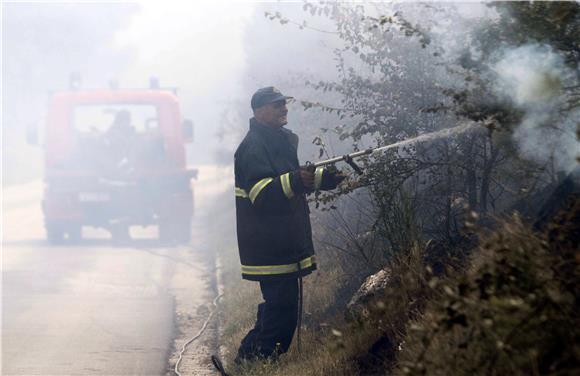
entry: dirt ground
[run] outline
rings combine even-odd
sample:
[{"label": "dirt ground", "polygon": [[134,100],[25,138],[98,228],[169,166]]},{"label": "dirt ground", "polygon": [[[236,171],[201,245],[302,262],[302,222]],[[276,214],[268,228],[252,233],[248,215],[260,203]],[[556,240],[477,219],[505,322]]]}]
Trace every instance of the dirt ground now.
[{"label": "dirt ground", "polygon": [[[230,168],[223,168],[212,166],[200,167],[198,178],[194,185],[196,206],[193,228],[193,246],[178,257],[189,262],[178,264],[172,285],[172,293],[175,297],[175,317],[176,333],[166,375],[175,375],[175,366],[182,352],[182,356],[178,369],[180,375],[217,375],[211,363],[210,356],[219,352],[218,336],[219,326],[219,298],[216,302],[217,296],[223,292],[219,280],[219,262],[216,258],[216,249],[224,245],[223,240],[235,236],[231,215],[233,215],[233,173]],[[185,351],[181,352],[185,343],[199,335],[199,337],[185,347]],[[196,282],[201,279],[204,284],[203,288],[196,288]],[[212,315],[201,335],[200,331],[210,315]]]},{"label": "dirt ground", "polygon": [[[172,294],[175,298],[175,336],[169,361],[169,368],[166,375],[176,375],[175,366],[181,354],[178,371],[182,375],[216,375],[209,357],[217,350],[217,331],[218,325],[216,312],[211,313],[217,309],[213,304],[216,294],[215,264],[213,259],[193,250],[188,252],[187,258],[193,261],[178,265],[172,284]],[[198,280],[203,280],[204,286],[195,287]],[[193,341],[183,349],[184,345],[192,339]],[[202,329],[207,320],[206,328]]]}]

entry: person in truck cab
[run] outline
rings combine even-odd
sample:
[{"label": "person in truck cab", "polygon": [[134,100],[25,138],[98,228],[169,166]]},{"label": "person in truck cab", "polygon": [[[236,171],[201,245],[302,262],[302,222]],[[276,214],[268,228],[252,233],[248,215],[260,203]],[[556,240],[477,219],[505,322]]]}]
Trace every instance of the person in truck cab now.
[{"label": "person in truck cab", "polygon": [[106,137],[110,139],[118,139],[116,140],[133,138],[136,133],[135,129],[131,123],[131,113],[127,110],[121,110],[115,113],[114,121],[106,132]]},{"label": "person in truck cab", "polygon": [[105,133],[104,138],[112,164],[111,168],[121,168],[131,162],[132,152],[136,138],[136,131],[134,127],[131,123],[131,113],[126,110],[120,110],[115,115],[113,123]]}]

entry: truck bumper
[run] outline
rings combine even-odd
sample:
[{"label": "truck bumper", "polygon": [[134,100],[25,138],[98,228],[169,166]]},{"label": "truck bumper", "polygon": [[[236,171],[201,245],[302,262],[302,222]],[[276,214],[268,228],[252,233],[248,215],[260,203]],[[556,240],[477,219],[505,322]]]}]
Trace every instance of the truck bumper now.
[{"label": "truck bumper", "polygon": [[142,180],[129,183],[117,184],[101,181],[95,184],[66,185],[66,190],[55,189],[54,185],[48,185],[44,195],[43,208],[46,222],[72,222],[82,225],[98,227],[108,227],[112,224],[121,222],[127,225],[140,225],[144,226],[159,224],[161,218],[171,217],[191,219],[193,212],[193,195],[188,179],[175,179],[171,181]]}]

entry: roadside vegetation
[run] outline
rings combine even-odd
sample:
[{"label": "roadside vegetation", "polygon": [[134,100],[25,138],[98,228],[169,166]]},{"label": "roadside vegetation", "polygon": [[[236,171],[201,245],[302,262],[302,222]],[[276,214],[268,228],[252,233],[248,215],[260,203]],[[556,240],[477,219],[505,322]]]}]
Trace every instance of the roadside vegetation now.
[{"label": "roadside vegetation", "polygon": [[[401,374],[424,375],[564,375],[580,373],[580,336],[578,311],[580,267],[578,160],[580,98],[578,69],[580,28],[580,5],[569,2],[505,2],[489,4],[490,17],[465,18],[453,5],[397,4],[357,5],[325,2],[303,4],[306,13],[333,22],[332,39],[341,43],[333,50],[338,78],[332,81],[304,80],[308,90],[321,94],[319,103],[297,99],[305,111],[303,118],[330,125],[317,130],[320,137],[307,147],[328,155],[327,144],[347,143],[349,150],[390,144],[464,124],[469,131],[428,142],[409,144],[361,162],[365,175],[352,175],[339,191],[311,197],[313,228],[321,271],[305,279],[305,302],[301,352],[295,346],[277,362],[259,362],[232,370],[235,375],[363,375]],[[224,295],[221,339],[227,364],[232,365],[239,342],[253,324],[260,297],[258,285],[240,280],[234,243],[222,251]],[[298,32],[316,32],[316,28],[280,13],[268,12],[268,18]],[[384,281],[372,294],[348,304],[369,275]]]},{"label": "roadside vegetation", "polygon": [[[428,260],[425,247],[414,246],[406,253],[393,258],[384,268],[390,276],[388,286],[365,302],[363,310],[355,313],[347,311],[340,295],[342,270],[327,270],[305,279],[305,320],[302,330],[301,352],[295,345],[277,362],[258,362],[232,369],[235,375],[341,375],[410,374],[414,375],[553,374],[574,374],[580,370],[578,360],[580,332],[577,312],[580,280],[578,243],[570,240],[577,236],[580,202],[576,199],[560,216],[566,217],[566,222],[552,221],[544,232],[535,232],[517,216],[501,221],[493,231],[477,229],[480,240],[463,266],[449,267],[444,273],[436,275]],[[225,271],[225,285],[228,292],[223,301],[222,344],[225,348],[226,361],[231,365],[240,341],[254,323],[256,306],[261,300],[256,283],[240,281],[236,264],[232,263]],[[324,259],[320,262],[326,269],[333,261]]]}]

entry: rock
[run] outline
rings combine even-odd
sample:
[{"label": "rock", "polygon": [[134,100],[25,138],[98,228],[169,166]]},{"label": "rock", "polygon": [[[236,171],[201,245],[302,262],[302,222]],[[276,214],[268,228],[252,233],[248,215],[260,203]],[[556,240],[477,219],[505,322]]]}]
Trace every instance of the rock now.
[{"label": "rock", "polygon": [[367,278],[358,290],[352,297],[350,301],[347,305],[347,319],[352,320],[361,320],[367,318],[369,314],[368,304],[381,292],[385,290],[388,285],[391,281],[391,271],[389,268],[385,268]]}]

